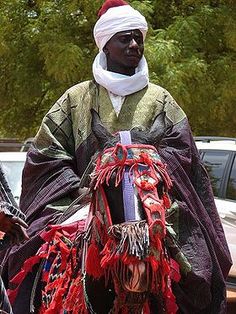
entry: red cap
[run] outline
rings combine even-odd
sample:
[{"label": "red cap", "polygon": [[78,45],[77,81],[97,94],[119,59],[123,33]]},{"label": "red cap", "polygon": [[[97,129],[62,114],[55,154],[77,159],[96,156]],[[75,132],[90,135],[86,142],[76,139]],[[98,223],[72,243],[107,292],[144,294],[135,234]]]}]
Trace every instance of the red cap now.
[{"label": "red cap", "polygon": [[128,3],[122,0],[106,0],[100,9],[98,13],[98,17],[100,17],[105,13],[106,13],[108,9],[115,7],[126,5],[128,5]]}]

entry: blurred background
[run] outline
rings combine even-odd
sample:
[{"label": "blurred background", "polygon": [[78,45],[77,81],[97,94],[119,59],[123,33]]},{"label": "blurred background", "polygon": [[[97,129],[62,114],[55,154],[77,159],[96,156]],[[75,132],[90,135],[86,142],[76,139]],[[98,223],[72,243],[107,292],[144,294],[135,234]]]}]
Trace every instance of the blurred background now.
[{"label": "blurred background", "polygon": [[[97,12],[104,0],[53,0],[49,1],[41,0],[0,0],[0,106],[1,110],[0,119],[0,137],[15,138],[22,140],[34,136],[45,113],[67,88],[81,81],[92,78],[91,66],[97,51],[92,34],[94,24],[97,18]],[[236,0],[222,0],[202,1],[196,0],[154,0],[132,1],[128,2],[145,15],[150,26],[145,48],[145,54],[148,61],[151,81],[165,87],[174,97],[188,115],[194,135],[215,135],[236,137],[236,118],[235,111],[236,89]]]}]

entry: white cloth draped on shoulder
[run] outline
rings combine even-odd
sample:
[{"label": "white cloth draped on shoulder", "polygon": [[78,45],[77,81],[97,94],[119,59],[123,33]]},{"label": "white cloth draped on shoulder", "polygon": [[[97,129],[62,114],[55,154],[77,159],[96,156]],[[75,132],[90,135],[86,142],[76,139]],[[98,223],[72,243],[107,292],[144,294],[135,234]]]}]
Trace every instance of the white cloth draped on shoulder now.
[{"label": "white cloth draped on shoulder", "polygon": [[123,75],[118,73],[107,71],[107,65],[106,56],[104,52],[100,52],[96,57],[93,64],[93,75],[97,83],[104,87],[109,91],[116,95],[122,96],[126,96],[134,93],[142,89],[148,85],[149,81],[148,68],[146,60],[144,56],[142,58],[139,63],[138,67],[137,67],[134,75],[130,76]]}]

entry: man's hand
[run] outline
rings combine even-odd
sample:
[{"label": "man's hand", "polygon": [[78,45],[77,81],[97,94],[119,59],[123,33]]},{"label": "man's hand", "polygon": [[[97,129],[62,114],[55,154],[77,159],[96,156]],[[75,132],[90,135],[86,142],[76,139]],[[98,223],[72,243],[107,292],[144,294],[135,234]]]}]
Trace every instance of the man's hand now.
[{"label": "man's hand", "polygon": [[0,212],[0,231],[3,231],[9,239],[10,240],[10,244],[18,244],[23,241],[29,239],[29,238],[26,232],[25,228],[29,227],[28,226],[23,220],[17,217],[12,216],[14,217],[8,215],[3,212]]}]

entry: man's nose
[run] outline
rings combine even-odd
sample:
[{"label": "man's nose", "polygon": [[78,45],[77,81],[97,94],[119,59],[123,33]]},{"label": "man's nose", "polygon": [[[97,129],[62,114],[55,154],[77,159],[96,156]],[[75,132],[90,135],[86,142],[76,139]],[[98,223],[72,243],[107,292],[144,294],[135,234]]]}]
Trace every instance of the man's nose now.
[{"label": "man's nose", "polygon": [[139,46],[136,40],[134,38],[130,41],[129,48],[138,48]]}]

